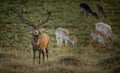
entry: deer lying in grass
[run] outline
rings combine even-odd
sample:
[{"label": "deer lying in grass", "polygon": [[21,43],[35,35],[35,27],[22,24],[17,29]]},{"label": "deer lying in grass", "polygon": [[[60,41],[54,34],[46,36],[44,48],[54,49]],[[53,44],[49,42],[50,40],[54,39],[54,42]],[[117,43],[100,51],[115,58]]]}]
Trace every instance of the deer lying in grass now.
[{"label": "deer lying in grass", "polygon": [[42,24],[45,24],[48,20],[51,14],[51,11],[47,11],[47,15],[48,15],[45,21],[43,21],[37,25],[36,26],[32,23],[34,22],[31,22],[25,19],[22,12],[21,14],[20,12],[19,17],[21,21],[29,26],[31,26],[33,28],[32,33],[32,41],[31,41],[33,49],[33,64],[35,64],[35,59],[36,51],[39,51],[39,65],[40,63],[40,57],[42,52],[43,58],[43,63],[44,61],[45,51],[46,53],[47,61],[48,59],[48,49],[49,41],[49,37],[46,33],[42,33]]},{"label": "deer lying in grass", "polygon": [[88,4],[84,3],[80,3],[80,6],[79,4],[81,11],[81,15],[85,15],[83,16],[90,14],[94,16],[94,17],[98,19],[98,17],[97,13],[93,12],[91,8]]},{"label": "deer lying in grass", "polygon": [[96,6],[97,10],[97,14],[98,13],[102,14],[106,19],[107,17],[106,13],[105,13],[102,5],[97,3]]},{"label": "deer lying in grass", "polygon": [[102,32],[97,30],[94,31],[90,34],[92,38],[93,41],[97,41],[101,44],[111,45],[111,43],[108,36]]},{"label": "deer lying in grass", "polygon": [[109,37],[112,41],[113,44],[114,42],[114,36],[112,32],[111,26],[102,22],[99,22],[95,24],[96,30],[100,31],[107,35],[108,37],[109,35]]},{"label": "deer lying in grass", "polygon": [[76,42],[73,38],[70,37],[69,32],[67,29],[63,28],[57,28],[55,32],[56,36],[57,44],[58,46],[62,46],[63,44],[63,40],[65,40],[65,44],[67,45],[68,39],[74,46]]}]

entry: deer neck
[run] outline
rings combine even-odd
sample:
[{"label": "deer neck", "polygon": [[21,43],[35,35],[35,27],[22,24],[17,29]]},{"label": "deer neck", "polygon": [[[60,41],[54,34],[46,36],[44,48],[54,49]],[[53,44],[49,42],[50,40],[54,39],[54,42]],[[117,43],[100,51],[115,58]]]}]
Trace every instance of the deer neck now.
[{"label": "deer neck", "polygon": [[34,43],[37,43],[38,41],[39,35],[33,35],[33,39]]},{"label": "deer neck", "polygon": [[69,41],[74,45],[75,42],[74,41],[70,36]]},{"label": "deer neck", "polygon": [[72,38],[68,35],[66,35],[66,36],[70,42],[74,45],[74,41],[73,38]]},{"label": "deer neck", "polygon": [[35,45],[39,45],[40,41],[41,40],[38,40],[43,38],[43,34],[39,34],[41,35],[33,35],[32,43]]}]

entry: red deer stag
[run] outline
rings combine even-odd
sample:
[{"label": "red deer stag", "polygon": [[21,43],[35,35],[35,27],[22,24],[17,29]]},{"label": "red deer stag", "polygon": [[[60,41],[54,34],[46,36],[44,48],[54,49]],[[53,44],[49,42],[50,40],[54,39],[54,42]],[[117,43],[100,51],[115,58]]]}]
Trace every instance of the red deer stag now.
[{"label": "red deer stag", "polygon": [[29,26],[31,26],[33,28],[32,33],[32,42],[31,40],[33,51],[33,64],[35,64],[35,61],[36,51],[39,51],[39,65],[40,63],[40,57],[42,52],[43,58],[43,63],[44,61],[45,53],[46,51],[46,56],[48,61],[48,49],[49,41],[49,37],[46,33],[42,33],[42,25],[46,23],[48,20],[52,12],[51,11],[47,11],[47,16],[46,20],[43,21],[37,25],[34,25],[33,22],[31,22],[25,19],[23,13],[24,12],[19,13],[18,15],[21,21]]}]

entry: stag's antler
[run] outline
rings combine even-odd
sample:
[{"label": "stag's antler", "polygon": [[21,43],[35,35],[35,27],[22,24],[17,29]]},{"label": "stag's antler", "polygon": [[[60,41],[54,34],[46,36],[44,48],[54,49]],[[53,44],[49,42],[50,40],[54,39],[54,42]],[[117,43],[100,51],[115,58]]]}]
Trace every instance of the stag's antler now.
[{"label": "stag's antler", "polygon": [[33,24],[33,22],[29,21],[24,18],[23,12],[20,12],[18,15],[21,21],[29,26],[35,27]]},{"label": "stag's antler", "polygon": [[39,25],[39,26],[46,23],[48,20],[52,12],[52,11],[47,10],[46,14],[48,15],[46,19],[47,20],[42,21]]}]

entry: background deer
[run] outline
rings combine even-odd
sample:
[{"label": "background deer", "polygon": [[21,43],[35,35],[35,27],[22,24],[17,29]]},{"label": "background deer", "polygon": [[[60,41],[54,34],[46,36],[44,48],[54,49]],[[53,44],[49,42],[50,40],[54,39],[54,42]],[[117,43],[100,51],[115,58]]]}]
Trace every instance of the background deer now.
[{"label": "background deer", "polygon": [[58,46],[62,46],[63,44],[63,40],[65,40],[65,44],[67,45],[68,39],[74,46],[76,42],[73,38],[70,37],[69,32],[67,29],[63,28],[57,28],[55,32],[56,36],[57,44]]},{"label": "background deer", "polygon": [[85,15],[83,16],[90,14],[94,16],[94,17],[98,19],[98,17],[97,13],[93,12],[91,8],[88,4],[84,3],[80,3],[79,7],[80,5],[81,15]]},{"label": "background deer", "polygon": [[25,19],[23,13],[21,13],[18,15],[21,21],[29,26],[31,26],[33,28],[32,33],[32,41],[31,41],[33,49],[33,64],[35,64],[35,59],[36,51],[39,51],[39,65],[40,63],[40,57],[42,52],[43,58],[43,63],[44,61],[45,51],[46,53],[47,61],[48,59],[48,49],[49,41],[49,37],[46,33],[42,33],[42,24],[45,24],[48,20],[52,12],[51,11],[47,11],[47,16],[46,20],[43,21],[37,25],[34,25],[33,22],[31,22]]},{"label": "background deer", "polygon": [[96,30],[100,31],[107,35],[108,36],[109,36],[112,41],[113,44],[114,42],[114,36],[112,32],[111,26],[102,22],[99,22],[95,24]]},{"label": "background deer", "polygon": [[102,5],[98,3],[96,5],[97,13],[102,14],[106,19],[107,17],[107,16]]},{"label": "background deer", "polygon": [[111,45],[111,43],[108,36],[102,32],[97,30],[94,31],[90,34],[92,38],[93,41],[97,41],[101,44]]}]

